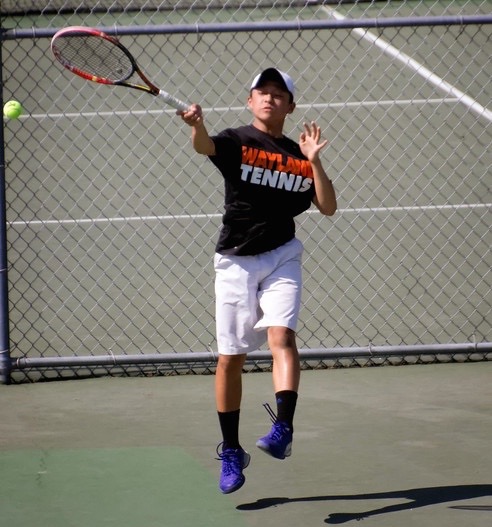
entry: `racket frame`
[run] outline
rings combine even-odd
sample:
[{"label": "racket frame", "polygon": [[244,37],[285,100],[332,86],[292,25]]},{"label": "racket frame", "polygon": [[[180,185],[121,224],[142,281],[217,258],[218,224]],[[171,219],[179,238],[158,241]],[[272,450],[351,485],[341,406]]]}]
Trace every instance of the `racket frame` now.
[{"label": "racket frame", "polygon": [[[62,29],[56,32],[51,41],[51,50],[56,59],[68,70],[86,80],[107,85],[123,86],[134,89],[140,90],[155,96],[160,96],[168,104],[181,111],[186,111],[190,105],[178,99],[167,92],[159,88],[152,82],[148,78],[139,67],[135,59],[131,53],[117,38],[97,29],[83,26],[71,26]],[[63,57],[56,45],[57,39],[62,38],[78,37],[86,35],[104,39],[116,46],[126,55],[130,62],[132,68],[131,72],[124,77],[118,80],[114,80],[98,76],[82,70]],[[133,83],[127,80],[136,73],[146,85]]]}]

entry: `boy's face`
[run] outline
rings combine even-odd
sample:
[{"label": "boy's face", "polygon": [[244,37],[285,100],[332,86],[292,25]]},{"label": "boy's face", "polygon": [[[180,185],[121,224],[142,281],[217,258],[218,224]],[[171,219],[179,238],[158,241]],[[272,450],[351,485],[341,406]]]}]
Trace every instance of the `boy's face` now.
[{"label": "boy's face", "polygon": [[252,90],[248,99],[248,106],[251,110],[255,118],[265,122],[276,122],[285,120],[286,116],[294,111],[295,105],[291,100],[291,94],[279,83],[272,81],[266,81],[260,86]]}]

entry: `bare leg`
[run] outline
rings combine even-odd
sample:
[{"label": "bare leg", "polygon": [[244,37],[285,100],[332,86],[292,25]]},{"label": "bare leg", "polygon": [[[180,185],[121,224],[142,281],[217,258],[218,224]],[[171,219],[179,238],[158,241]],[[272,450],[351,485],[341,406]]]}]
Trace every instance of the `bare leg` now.
[{"label": "bare leg", "polygon": [[298,392],[300,379],[300,364],[294,331],[284,327],[270,327],[268,330],[268,341],[273,359],[273,382],[275,393],[286,390]]},{"label": "bare leg", "polygon": [[215,379],[215,392],[217,412],[229,412],[239,410],[241,404],[242,392],[242,369],[247,355],[243,354],[241,355],[219,355]]}]

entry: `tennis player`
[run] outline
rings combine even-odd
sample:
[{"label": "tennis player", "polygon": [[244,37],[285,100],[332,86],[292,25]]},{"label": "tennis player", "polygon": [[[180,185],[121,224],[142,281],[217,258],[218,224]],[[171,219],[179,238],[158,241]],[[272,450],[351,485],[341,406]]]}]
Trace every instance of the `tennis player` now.
[{"label": "tennis player", "polygon": [[305,124],[298,143],[283,135],[284,121],[295,109],[295,86],[290,76],[275,68],[268,68],[255,77],[251,85],[247,104],[253,116],[253,124],[223,131],[217,135],[209,136],[201,107],[195,103],[186,111],[178,113],[186,124],[191,126],[192,145],[196,152],[208,156],[221,173],[225,181],[225,211],[214,257],[218,359],[215,381],[216,404],[223,441],[216,450],[222,463],[219,486],[222,493],[231,493],[241,488],[245,480],[243,469],[249,465],[250,456],[242,447],[239,440],[239,422],[242,393],[242,370],[247,354],[267,342],[273,358],[273,381],[276,400],[276,414],[271,410],[273,425],[269,433],[257,441],[256,446],[278,460],[290,456],[294,430],[293,423],[300,378],[300,363],[295,334],[301,300],[302,279],[301,261],[303,245],[295,236],[295,217],[309,208],[312,202],[323,215],[333,216],[337,208],[335,191],[322,166],[319,153],[327,145],[316,123]]}]

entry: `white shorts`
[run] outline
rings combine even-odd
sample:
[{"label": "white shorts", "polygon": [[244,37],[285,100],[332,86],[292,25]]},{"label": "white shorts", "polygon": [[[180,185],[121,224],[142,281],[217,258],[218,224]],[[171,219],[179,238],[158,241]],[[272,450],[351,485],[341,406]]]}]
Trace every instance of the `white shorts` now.
[{"label": "white shorts", "polygon": [[303,244],[295,238],[277,249],[253,256],[243,256],[215,254],[214,265],[216,274],[215,283],[216,307],[216,327],[218,350],[219,354],[230,355],[244,354],[257,349],[267,340],[267,328],[275,326],[290,328],[295,331],[300,310],[302,287],[302,261]]}]

